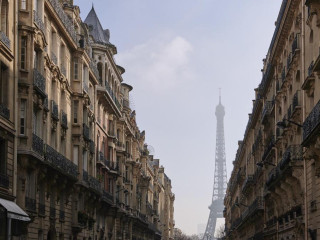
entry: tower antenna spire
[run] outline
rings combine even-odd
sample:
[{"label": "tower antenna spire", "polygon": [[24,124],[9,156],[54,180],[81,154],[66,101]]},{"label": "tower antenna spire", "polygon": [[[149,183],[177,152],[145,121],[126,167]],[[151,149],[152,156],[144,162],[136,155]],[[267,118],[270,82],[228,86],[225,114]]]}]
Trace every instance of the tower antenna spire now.
[{"label": "tower antenna spire", "polygon": [[210,211],[208,220],[205,232],[202,240],[214,240],[218,239],[214,236],[216,228],[217,218],[223,218],[223,211],[224,207],[223,202],[225,195],[227,184],[226,160],[225,149],[224,126],[224,118],[225,112],[224,107],[221,103],[221,90],[219,87],[219,103],[216,107],[215,115],[217,120],[216,137],[215,163],[214,177],[213,192],[211,205],[209,207]]}]

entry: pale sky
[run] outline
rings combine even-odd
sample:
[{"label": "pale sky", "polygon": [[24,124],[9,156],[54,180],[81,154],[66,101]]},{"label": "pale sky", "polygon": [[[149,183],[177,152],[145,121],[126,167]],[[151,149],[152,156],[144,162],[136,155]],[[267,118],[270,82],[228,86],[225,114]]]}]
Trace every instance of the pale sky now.
[{"label": "pale sky", "polygon": [[222,88],[222,103],[225,107],[225,136],[228,178],[229,178],[238,145],[238,140],[242,140],[254,96],[254,90],[261,81],[262,60],[266,55],[275,27],[275,23],[281,4],[281,0],[167,0],[74,0],[74,4],[80,6],[83,21],[93,5],[104,29],[110,29],[110,42],[117,46],[118,53],[115,57],[117,63],[125,68],[126,72],[123,76],[125,82],[133,86],[132,97],[137,120],[140,130],[146,130],[146,142],[155,148],[155,158],[159,158],[167,174],[171,178],[175,197],[175,216],[176,226],[189,235],[197,233],[197,224],[206,224],[208,219],[213,187],[216,127],[215,108],[219,100],[219,88]]}]

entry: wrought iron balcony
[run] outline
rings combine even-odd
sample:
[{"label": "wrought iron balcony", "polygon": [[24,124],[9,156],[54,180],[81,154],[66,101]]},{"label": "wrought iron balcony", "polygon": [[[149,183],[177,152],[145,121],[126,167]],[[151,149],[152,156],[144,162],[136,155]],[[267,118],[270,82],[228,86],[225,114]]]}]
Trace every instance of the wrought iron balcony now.
[{"label": "wrought iron balcony", "polygon": [[67,129],[68,129],[68,124],[67,115],[62,109],[61,111],[61,124],[62,128]]},{"label": "wrought iron balcony", "polygon": [[290,145],[286,150],[282,157],[281,161],[278,164],[275,168],[271,170],[268,176],[268,178],[266,182],[266,187],[270,187],[280,179],[284,174],[286,170],[287,169],[291,166],[290,163],[292,163],[303,160],[302,152],[302,148],[301,145]]},{"label": "wrought iron balcony", "polygon": [[317,134],[316,130],[319,129],[320,121],[320,101],[318,101],[318,102],[314,107],[308,116],[305,120],[303,124],[303,146],[308,146],[311,139],[312,140],[312,135],[317,135]]},{"label": "wrought iron balcony", "polygon": [[9,187],[9,179],[8,175],[4,174],[1,174],[0,172],[0,186],[1,188],[5,188],[8,189]]},{"label": "wrought iron balcony", "polygon": [[266,142],[267,147],[266,147],[264,152],[262,156],[262,161],[264,161],[267,157],[274,146],[275,142],[275,139],[273,134]]},{"label": "wrought iron balcony", "polygon": [[46,30],[45,32],[45,26],[42,20],[39,16],[37,12],[34,10],[33,11],[33,15],[34,19],[33,17],[35,23],[41,31],[45,34]]},{"label": "wrought iron balcony", "polygon": [[36,212],[36,200],[28,197],[25,197],[25,206],[27,210],[34,212]]},{"label": "wrought iron balcony", "polygon": [[110,96],[114,102],[115,104],[118,108],[119,110],[121,107],[121,106],[118,100],[114,94],[107,81],[105,82],[106,84],[106,89]]},{"label": "wrought iron balcony", "polygon": [[106,201],[112,202],[113,204],[114,199],[112,194],[104,190],[103,191],[102,199]]},{"label": "wrought iron balcony", "polygon": [[33,76],[33,83],[35,88],[41,95],[46,96],[45,90],[46,88],[46,80],[44,76],[35,68],[34,67]]},{"label": "wrought iron balcony", "polygon": [[39,201],[38,208],[38,214],[42,216],[46,215],[45,214],[45,204],[44,203],[40,203]]},{"label": "wrought iron balcony", "polygon": [[51,166],[58,170],[62,172],[63,174],[68,175],[73,178],[77,178],[78,176],[78,166],[66,158],[66,157],[59,153],[50,146],[48,145],[46,145],[46,147],[45,160],[50,163]]},{"label": "wrought iron balcony", "polygon": [[5,44],[6,47],[10,49],[10,40],[6,34],[2,31],[0,31],[0,41],[4,44]]},{"label": "wrought iron balcony", "polygon": [[58,61],[56,56],[54,52],[52,50],[51,54],[51,58],[52,62],[56,65],[58,64]]},{"label": "wrought iron balcony", "polygon": [[43,141],[40,137],[33,133],[32,138],[32,149],[37,153],[42,156],[43,156],[44,152],[44,145]]},{"label": "wrought iron balcony", "polygon": [[58,110],[58,106],[54,100],[51,100],[51,114],[52,118],[56,120],[57,122],[59,119]]},{"label": "wrought iron balcony", "polygon": [[94,177],[90,175],[88,175],[88,177],[87,182],[90,188],[100,193],[101,191],[101,184],[98,179],[97,179]]},{"label": "wrought iron balcony", "polygon": [[90,141],[89,132],[89,128],[84,122],[83,125],[83,136],[86,141]]},{"label": "wrought iron balcony", "polygon": [[49,0],[53,8],[62,22],[67,31],[75,43],[77,43],[77,34],[75,30],[75,27],[73,23],[69,18],[67,14],[66,14],[61,6],[61,3],[57,0]]},{"label": "wrought iron balcony", "polygon": [[5,118],[9,120],[10,118],[10,110],[2,103],[0,103],[0,115]]}]

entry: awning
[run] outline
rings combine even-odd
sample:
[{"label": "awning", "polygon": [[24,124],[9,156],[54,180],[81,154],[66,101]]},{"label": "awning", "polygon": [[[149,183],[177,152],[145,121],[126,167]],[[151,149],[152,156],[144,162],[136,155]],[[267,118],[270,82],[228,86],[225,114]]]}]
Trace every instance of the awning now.
[{"label": "awning", "polygon": [[0,205],[4,207],[7,211],[7,218],[16,219],[16,220],[25,221],[29,221],[31,220],[28,215],[28,214],[23,211],[15,202],[6,200],[1,198],[0,199]]}]

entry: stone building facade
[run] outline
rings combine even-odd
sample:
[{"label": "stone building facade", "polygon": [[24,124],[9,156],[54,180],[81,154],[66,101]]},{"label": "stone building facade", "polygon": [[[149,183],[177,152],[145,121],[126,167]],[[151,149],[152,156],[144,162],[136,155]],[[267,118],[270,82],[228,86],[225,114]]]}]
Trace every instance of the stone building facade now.
[{"label": "stone building facade", "polygon": [[256,97],[253,101],[253,109],[248,122],[243,140],[239,142],[239,147],[233,163],[234,167],[228,186],[224,202],[225,206],[224,215],[226,219],[226,239],[316,239],[320,237],[318,206],[320,201],[319,188],[319,160],[320,88],[319,84],[320,56],[319,52],[320,42],[320,0],[283,0],[276,24],[276,28],[263,67],[263,76],[261,82],[256,90]]},{"label": "stone building facade", "polygon": [[124,68],[115,64],[114,57],[118,49],[109,41],[110,35],[109,30],[104,30],[93,8],[83,22],[80,17],[80,8],[74,5],[72,0],[21,0],[17,1],[1,0],[0,60],[1,73],[0,104],[0,239],[20,238],[26,239],[171,239],[174,226],[174,196],[170,180],[157,160],[149,153],[148,146],[145,142],[145,132],[139,130],[135,120],[136,114],[130,107],[130,96],[131,86],[123,82]]}]

